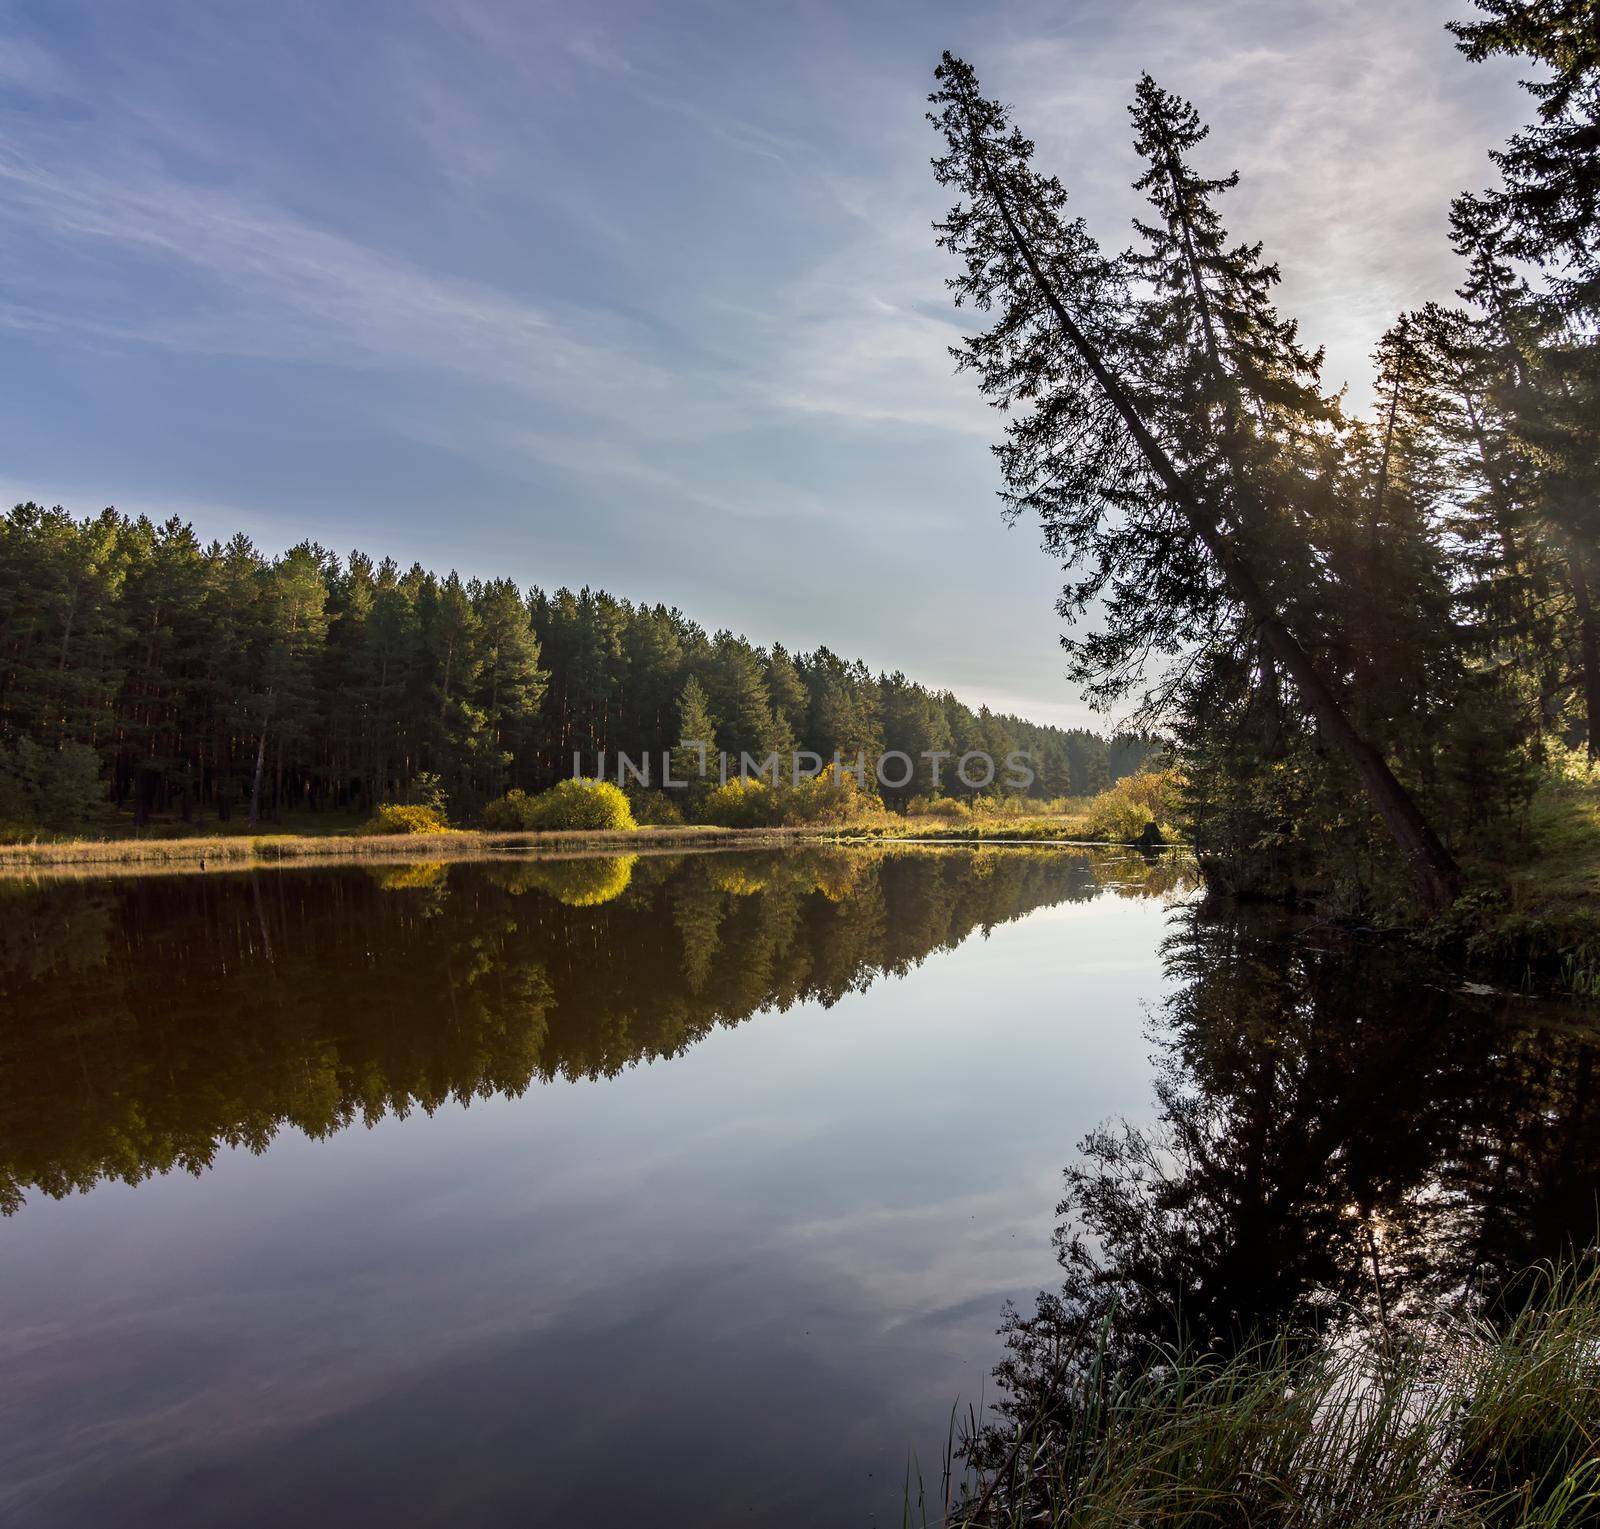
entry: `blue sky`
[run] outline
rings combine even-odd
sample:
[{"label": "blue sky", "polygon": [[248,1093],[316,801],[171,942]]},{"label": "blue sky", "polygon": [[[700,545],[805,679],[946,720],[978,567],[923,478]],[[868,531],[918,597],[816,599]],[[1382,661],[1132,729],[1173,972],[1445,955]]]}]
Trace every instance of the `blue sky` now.
[{"label": "blue sky", "polygon": [[1527,114],[1511,68],[1468,65],[1442,27],[1468,0],[1063,0],[1019,3],[535,4],[483,0],[142,4],[0,1],[0,379],[6,497],[190,518],[204,536],[244,529],[272,552],[302,539],[549,586],[591,584],[799,648],[819,644],[1042,721],[1088,718],[1062,677],[1053,600],[1060,578],[1031,527],[1000,524],[990,449],[999,422],[951,372],[946,347],[956,334],[928,224],[941,210],[922,104],[940,49],[961,51],[1016,112],[1106,244],[1121,244],[1136,206],[1124,105],[1141,68],[1196,100],[1215,126],[1207,169],[1245,173],[1228,209],[1238,235],[1263,238],[1284,267],[1283,301],[1364,407],[1367,351],[1398,309],[1449,294],[1459,274],[1445,235],[1450,195],[1488,179],[1486,151]]}]

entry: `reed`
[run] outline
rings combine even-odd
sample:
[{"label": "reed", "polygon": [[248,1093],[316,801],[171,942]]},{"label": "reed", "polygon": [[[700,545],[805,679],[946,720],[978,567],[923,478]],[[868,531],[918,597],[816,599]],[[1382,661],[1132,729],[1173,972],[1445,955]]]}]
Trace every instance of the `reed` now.
[{"label": "reed", "polygon": [[977,1453],[990,1467],[969,1477],[943,1523],[963,1529],[1105,1529],[1126,1525],[1201,1526],[1270,1525],[1290,1529],[1411,1529],[1415,1526],[1572,1525],[1600,1523],[1600,1281],[1568,1270],[1545,1269],[1527,1277],[1526,1305],[1497,1328],[1478,1318],[1439,1317],[1404,1335],[1364,1326],[1308,1345],[1284,1334],[1226,1359],[1159,1351],[1130,1374],[1113,1374],[1103,1340],[1073,1359],[1027,1425],[1004,1437],[990,1430]]}]

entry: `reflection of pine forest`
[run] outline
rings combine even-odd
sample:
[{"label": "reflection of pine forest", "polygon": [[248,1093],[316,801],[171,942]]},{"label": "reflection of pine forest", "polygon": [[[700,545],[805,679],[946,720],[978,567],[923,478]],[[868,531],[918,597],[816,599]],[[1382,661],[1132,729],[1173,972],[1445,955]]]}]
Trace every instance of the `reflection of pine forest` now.
[{"label": "reflection of pine forest", "polygon": [[1179,873],[1171,863],[1020,850],[885,855],[819,850],[806,852],[530,861],[475,866],[385,866],[365,872],[155,879],[0,888],[0,897],[28,900],[29,918],[0,919],[0,1146],[0,1203],[14,1211],[30,1185],[57,1196],[108,1178],[132,1181],[177,1167],[200,1172],[224,1143],[262,1151],[285,1124],[316,1137],[383,1116],[526,1089],[535,1081],[603,1077],[637,1062],[677,1056],[714,1028],[810,999],[827,1004],[1038,907],[1095,896],[1107,885],[1165,890]]}]

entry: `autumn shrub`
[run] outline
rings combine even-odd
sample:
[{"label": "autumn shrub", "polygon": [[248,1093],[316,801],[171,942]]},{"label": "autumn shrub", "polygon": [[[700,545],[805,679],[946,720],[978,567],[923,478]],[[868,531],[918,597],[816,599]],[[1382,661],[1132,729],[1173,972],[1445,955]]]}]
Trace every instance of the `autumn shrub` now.
[{"label": "autumn shrub", "polygon": [[1031,803],[1022,797],[1014,795],[980,796],[972,802],[972,812],[987,818],[1017,819],[1037,810],[1037,804]]},{"label": "autumn shrub", "polygon": [[635,822],[641,825],[670,827],[683,826],[685,819],[682,808],[672,795],[665,791],[634,787],[626,792]]},{"label": "autumn shrub", "polygon": [[701,804],[699,815],[703,821],[717,826],[743,828],[779,826],[784,820],[783,789],[755,779],[734,779],[711,790]]},{"label": "autumn shrub", "polygon": [[435,808],[427,806],[395,804],[391,803],[378,806],[372,816],[355,831],[366,836],[383,835],[434,834],[449,832],[449,825]]},{"label": "autumn shrub", "polygon": [[481,815],[482,826],[487,830],[501,832],[525,831],[531,827],[529,819],[534,799],[521,789],[513,789],[504,796],[488,803],[484,808]]},{"label": "autumn shrub", "polygon": [[1063,795],[1039,801],[1036,805],[1036,811],[1047,816],[1063,816],[1080,815],[1086,808],[1092,797]]},{"label": "autumn shrub", "polygon": [[798,786],[786,785],[782,788],[787,794],[789,822],[802,824],[825,823],[848,823],[879,809],[881,805],[876,795],[860,790],[853,776],[841,773],[837,779],[826,772],[814,778],[801,781]]},{"label": "autumn shrub", "polygon": [[925,795],[912,798],[906,807],[906,815],[914,817],[951,817],[964,819],[971,817],[971,808],[967,802],[958,798],[947,796],[938,797]]},{"label": "autumn shrub", "polygon": [[567,779],[547,791],[525,800],[524,827],[538,831],[631,831],[638,827],[626,794],[613,783]]},{"label": "autumn shrub", "polygon": [[836,780],[830,771],[795,783],[787,781],[769,782],[755,778],[731,780],[709,792],[699,809],[700,820],[720,826],[749,828],[833,824],[843,825],[856,820],[879,807],[876,799],[861,790],[852,775],[842,774]]},{"label": "autumn shrub", "polygon": [[1128,843],[1140,838],[1152,822],[1167,840],[1176,836],[1171,824],[1176,810],[1176,777],[1173,771],[1142,771],[1124,778],[1089,802],[1087,808],[1086,837],[1112,843]]}]

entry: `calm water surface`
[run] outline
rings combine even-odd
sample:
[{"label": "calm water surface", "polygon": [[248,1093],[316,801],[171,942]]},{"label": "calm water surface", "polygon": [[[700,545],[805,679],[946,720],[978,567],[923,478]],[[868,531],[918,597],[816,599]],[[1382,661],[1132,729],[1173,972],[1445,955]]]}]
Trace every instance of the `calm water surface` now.
[{"label": "calm water surface", "polygon": [[[1217,1327],[1355,1291],[1376,1268],[1394,1299],[1556,1246],[1593,1209],[1600,1150],[1586,1033],[1540,1025],[1284,922],[1220,921],[1185,907],[1175,863],[1056,850],[822,851],[133,879],[0,887],[0,1383],[0,1521],[15,1525],[810,1524],[897,1522],[910,1460],[936,1485],[951,1405],[992,1395],[1001,1309],[1061,1280],[1052,1245],[1064,1165],[1073,1165],[1097,1273],[1083,1290],[1193,1283]],[[1109,1147],[1128,1133],[1159,1144],[1159,1183]]]}]

